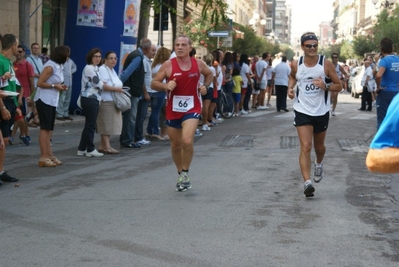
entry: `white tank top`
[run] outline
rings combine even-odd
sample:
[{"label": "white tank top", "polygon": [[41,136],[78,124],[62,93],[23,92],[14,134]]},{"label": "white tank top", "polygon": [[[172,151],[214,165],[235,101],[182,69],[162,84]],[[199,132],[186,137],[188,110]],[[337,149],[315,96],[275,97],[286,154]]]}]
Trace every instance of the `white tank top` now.
[{"label": "white tank top", "polygon": [[304,59],[303,55],[298,61],[298,67],[296,75],[297,84],[296,95],[294,101],[293,108],[298,112],[312,116],[321,116],[326,114],[330,109],[330,93],[320,88],[316,87],[313,83],[313,79],[321,77],[328,83],[328,77],[326,77],[324,69],[324,56],[319,55],[319,59],[317,64],[313,67],[309,67],[305,66]]}]

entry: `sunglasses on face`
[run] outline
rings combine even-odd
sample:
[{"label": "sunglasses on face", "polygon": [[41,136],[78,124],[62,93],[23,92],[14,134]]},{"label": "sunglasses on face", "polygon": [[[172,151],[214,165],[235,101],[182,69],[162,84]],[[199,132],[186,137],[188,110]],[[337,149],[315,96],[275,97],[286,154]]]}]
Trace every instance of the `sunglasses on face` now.
[{"label": "sunglasses on face", "polygon": [[313,48],[317,48],[318,46],[318,44],[308,44],[303,46],[305,46],[305,47],[309,49]]},{"label": "sunglasses on face", "polygon": [[23,51],[16,51],[19,53],[23,53]]},{"label": "sunglasses on face", "polygon": [[339,58],[336,56],[332,56],[333,59]]}]

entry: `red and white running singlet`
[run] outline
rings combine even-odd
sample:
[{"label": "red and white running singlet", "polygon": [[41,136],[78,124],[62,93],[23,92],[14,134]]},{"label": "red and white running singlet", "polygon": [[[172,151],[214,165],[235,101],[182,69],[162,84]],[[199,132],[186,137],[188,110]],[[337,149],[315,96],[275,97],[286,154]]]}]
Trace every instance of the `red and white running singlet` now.
[{"label": "red and white running singlet", "polygon": [[201,98],[200,94],[198,90],[200,75],[196,59],[191,57],[191,66],[190,70],[186,71],[182,71],[180,68],[176,58],[171,58],[172,67],[172,71],[171,75],[167,81],[175,81],[177,85],[173,91],[167,93],[166,108],[166,119],[169,120],[181,119],[186,113],[196,113],[200,114],[202,107]]}]

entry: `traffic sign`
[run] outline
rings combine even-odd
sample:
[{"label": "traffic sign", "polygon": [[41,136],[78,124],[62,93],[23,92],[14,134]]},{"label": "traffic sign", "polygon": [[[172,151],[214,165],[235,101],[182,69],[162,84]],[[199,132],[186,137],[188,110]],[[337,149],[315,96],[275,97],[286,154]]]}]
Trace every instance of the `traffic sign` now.
[{"label": "traffic sign", "polygon": [[222,39],[222,45],[220,46],[227,47],[232,47],[233,45],[233,40],[232,36],[227,37]]},{"label": "traffic sign", "polygon": [[210,31],[209,33],[208,31],[208,36],[211,37],[227,37],[229,36],[229,32],[227,31]]}]

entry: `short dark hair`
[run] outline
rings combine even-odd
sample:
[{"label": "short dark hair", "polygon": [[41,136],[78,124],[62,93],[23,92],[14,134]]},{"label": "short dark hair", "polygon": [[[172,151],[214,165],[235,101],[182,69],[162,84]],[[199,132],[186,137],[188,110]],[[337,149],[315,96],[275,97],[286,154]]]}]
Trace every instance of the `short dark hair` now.
[{"label": "short dark hair", "polygon": [[339,56],[338,53],[334,52],[330,55],[332,56],[336,55],[338,57]]},{"label": "short dark hair", "polygon": [[66,61],[70,52],[69,47],[60,45],[53,49],[52,53],[51,51],[50,59],[56,63],[59,64],[64,64]]},{"label": "short dark hair", "polygon": [[17,39],[15,35],[11,34],[6,34],[1,38],[2,48],[3,50],[7,50],[11,48],[11,47],[17,43]]},{"label": "short dark hair", "polygon": [[41,49],[42,54],[43,53],[47,53],[48,52],[48,48],[44,47]]},{"label": "short dark hair", "polygon": [[24,53],[26,50],[24,46],[20,44],[19,43],[18,48],[21,48]]},{"label": "short dark hair", "polygon": [[40,47],[39,43],[35,42],[31,44],[31,48],[35,45],[36,45]]},{"label": "short dark hair", "polygon": [[266,59],[267,57],[270,53],[268,52],[266,52],[262,54],[262,59]]},{"label": "short dark hair", "polygon": [[393,49],[393,41],[389,38],[386,37],[384,38],[380,41],[380,48],[381,52],[389,54],[392,53]]},{"label": "short dark hair", "polygon": [[287,56],[283,55],[281,58],[282,63],[283,62],[286,62],[287,60]]},{"label": "short dark hair", "polygon": [[240,69],[238,68],[233,68],[232,76],[236,76],[240,75]]},{"label": "short dark hair", "polygon": [[92,60],[93,56],[97,53],[102,53],[100,49],[96,47],[94,48],[93,48],[87,53],[86,58],[86,63],[90,65],[91,63],[92,65]]},{"label": "short dark hair", "polygon": [[189,52],[189,56],[192,57],[196,55],[196,49],[195,48],[191,48],[193,49]]}]

